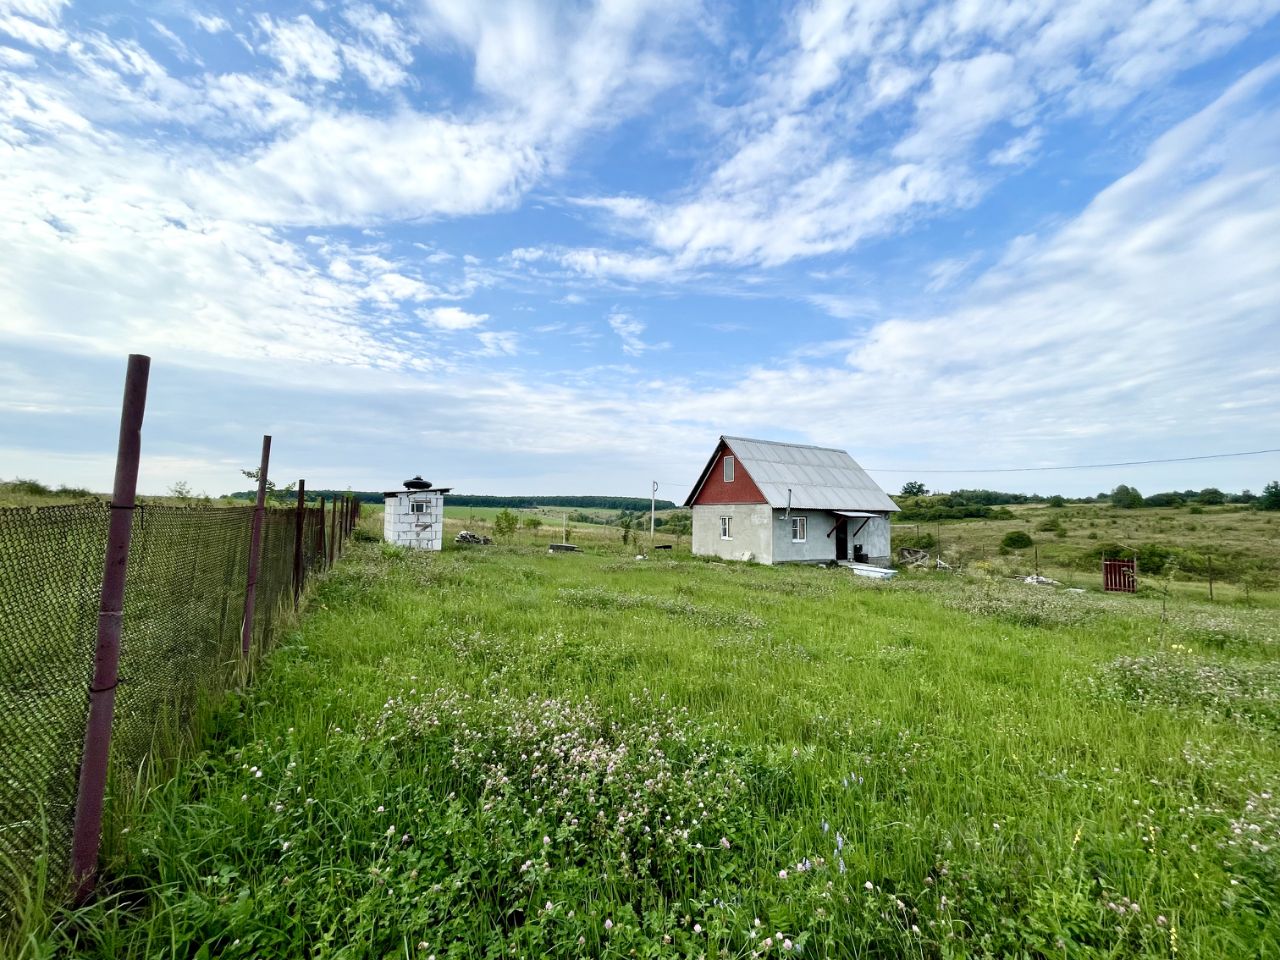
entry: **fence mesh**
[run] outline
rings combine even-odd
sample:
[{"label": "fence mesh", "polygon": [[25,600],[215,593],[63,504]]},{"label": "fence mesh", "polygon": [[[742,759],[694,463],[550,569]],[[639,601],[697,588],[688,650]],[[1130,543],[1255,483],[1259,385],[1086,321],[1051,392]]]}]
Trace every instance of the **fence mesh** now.
[{"label": "fence mesh", "polygon": [[[17,901],[40,853],[47,853],[51,882],[66,876],[93,661],[109,509],[104,502],[61,506],[0,509],[0,921]],[[222,688],[234,675],[239,657],[253,507],[181,507],[144,505],[134,511],[112,740],[111,767],[135,767],[152,747],[159,731],[173,731],[190,721],[199,698]],[[253,649],[265,650],[282,607],[293,602],[297,509],[267,509],[264,518]],[[324,565],[327,555],[325,511],[317,507],[303,510],[303,566],[308,571]]]}]

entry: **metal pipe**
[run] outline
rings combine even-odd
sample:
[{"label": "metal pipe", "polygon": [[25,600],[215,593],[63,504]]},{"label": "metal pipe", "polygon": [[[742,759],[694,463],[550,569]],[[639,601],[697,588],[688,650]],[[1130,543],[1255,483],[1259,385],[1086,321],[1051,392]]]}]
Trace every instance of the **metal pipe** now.
[{"label": "metal pipe", "polygon": [[263,524],[271,442],[271,436],[265,435],[263,439],[256,500],[251,529],[251,537],[248,570],[242,627],[242,657],[247,658],[250,653],[256,595],[256,586],[260,567],[261,551],[261,537]]},{"label": "metal pipe", "polygon": [[107,544],[104,560],[92,680],[88,689],[89,707],[85,731],[71,849],[71,873],[75,903],[83,903],[95,890],[108,766],[123,619],[123,606],[140,456],[141,434],[149,375],[150,357],[134,354],[129,356],[122,406]]}]

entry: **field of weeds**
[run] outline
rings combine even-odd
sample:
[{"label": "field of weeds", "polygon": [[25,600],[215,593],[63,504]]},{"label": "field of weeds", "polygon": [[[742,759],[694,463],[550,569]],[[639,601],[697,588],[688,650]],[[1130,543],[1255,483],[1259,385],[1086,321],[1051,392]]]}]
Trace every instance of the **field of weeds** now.
[{"label": "field of weeds", "polygon": [[684,556],[638,562],[603,549],[551,556],[531,546],[497,546],[428,556],[361,542],[338,569],[318,582],[301,627],[276,650],[250,694],[225,703],[200,752],[145,798],[109,868],[113,879],[101,903],[58,919],[20,947],[27,956],[434,958],[522,957],[1252,957],[1280,955],[1280,650],[1273,611],[1156,601],[923,576],[874,583],[837,571],[707,563]]}]

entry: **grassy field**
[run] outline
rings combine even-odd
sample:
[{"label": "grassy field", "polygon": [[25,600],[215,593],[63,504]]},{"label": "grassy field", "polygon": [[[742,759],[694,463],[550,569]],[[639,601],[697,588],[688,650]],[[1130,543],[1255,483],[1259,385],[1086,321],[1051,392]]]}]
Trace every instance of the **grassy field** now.
[{"label": "grassy field", "polygon": [[[895,547],[920,535],[930,535],[938,544],[929,550],[957,566],[983,565],[996,575],[1030,574],[1035,569],[1037,554],[1041,573],[1071,585],[1094,586],[1100,582],[1100,561],[1089,554],[1108,542],[1138,549],[1149,544],[1184,552],[1172,558],[1164,570],[1144,578],[1151,585],[1168,582],[1171,592],[1208,599],[1208,573],[1215,572],[1214,598],[1232,600],[1245,597],[1244,584],[1252,579],[1258,586],[1249,593],[1274,594],[1280,563],[1280,515],[1235,505],[1201,507],[1193,514],[1190,507],[1123,510],[1104,504],[1073,504],[1060,508],[1036,504],[1010,506],[1014,519],[981,519],[917,524],[905,521],[894,526]],[[1034,541],[1033,547],[1000,553],[1001,538],[1013,530],[1025,531]]]},{"label": "grassy field", "polygon": [[367,541],[315,586],[303,624],[278,647],[251,693],[225,703],[201,752],[147,796],[111,863],[112,895],[11,948],[25,956],[146,957],[1254,957],[1280,955],[1280,646],[1274,610],[1174,598],[1163,618],[1159,600],[1053,590],[976,577],[906,574],[885,585],[831,570],[707,563],[686,554],[639,561],[607,530],[580,554],[551,555],[528,543],[415,554]]}]

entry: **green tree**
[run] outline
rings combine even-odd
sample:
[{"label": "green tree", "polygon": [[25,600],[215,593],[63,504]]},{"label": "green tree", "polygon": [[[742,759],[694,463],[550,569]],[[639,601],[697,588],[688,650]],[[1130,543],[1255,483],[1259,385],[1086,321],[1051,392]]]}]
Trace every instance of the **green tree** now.
[{"label": "green tree", "polygon": [[1047,505],[1052,508],[1061,508],[1066,506],[1066,501],[1064,497],[1060,495],[1053,495],[1047,499]]},{"label": "green tree", "polygon": [[[266,500],[286,503],[293,499],[290,495],[295,491],[296,483],[292,482],[283,487],[278,487],[269,477],[266,482]],[[241,473],[256,484],[259,478],[259,469],[246,470],[242,469]]]},{"label": "green tree", "polygon": [[169,490],[169,495],[176,498],[189,499],[193,497],[193,493],[189,484],[185,481],[180,480],[174,483]]},{"label": "green tree", "polygon": [[626,515],[620,521],[620,525],[622,532],[622,541],[624,545],[628,544],[630,539],[633,523],[632,516]]},{"label": "green tree", "polygon": [[515,532],[519,522],[516,514],[505,508],[498,513],[493,522],[495,536],[501,539],[510,541]]},{"label": "green tree", "polygon": [[1197,495],[1197,501],[1203,505],[1220,505],[1226,503],[1226,496],[1220,489],[1211,487],[1201,490]]},{"label": "green tree", "polygon": [[1143,497],[1137,489],[1121,483],[1110,493],[1110,499],[1113,506],[1123,509],[1133,509],[1143,506]]},{"label": "green tree", "polygon": [[538,516],[529,516],[524,519],[523,525],[527,530],[536,531],[543,525],[543,521]]},{"label": "green tree", "polygon": [[1262,493],[1257,502],[1258,509],[1262,510],[1273,511],[1280,510],[1280,481],[1273,480],[1264,487]]},{"label": "green tree", "polygon": [[910,497],[925,496],[928,492],[926,487],[922,482],[916,481],[909,481],[902,486],[901,495]]}]

